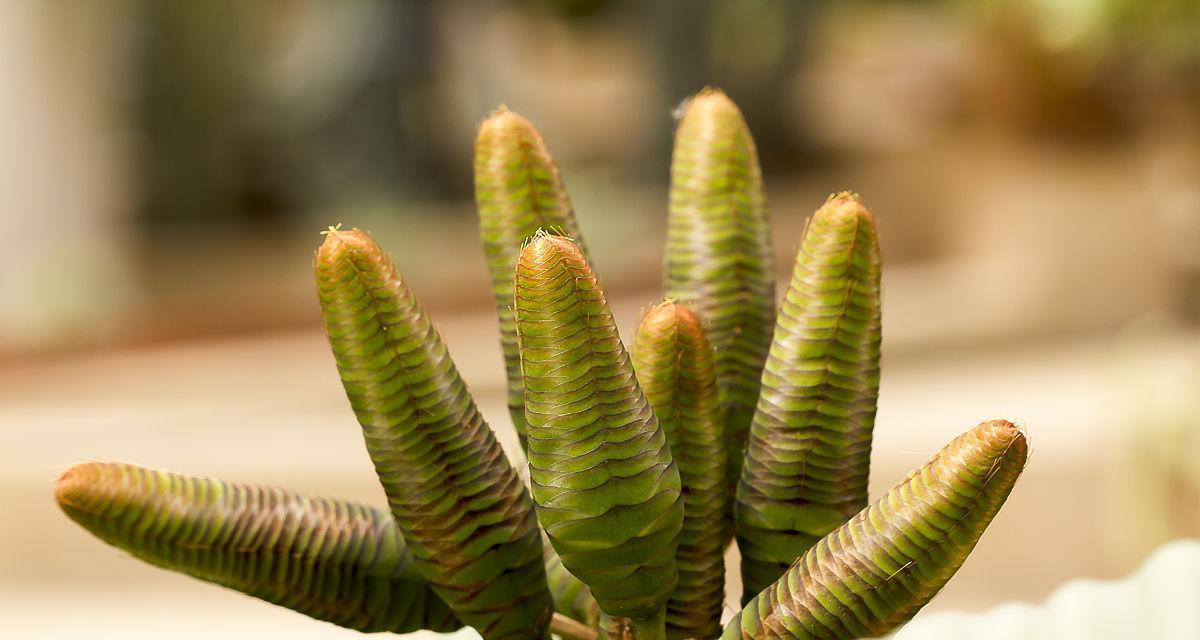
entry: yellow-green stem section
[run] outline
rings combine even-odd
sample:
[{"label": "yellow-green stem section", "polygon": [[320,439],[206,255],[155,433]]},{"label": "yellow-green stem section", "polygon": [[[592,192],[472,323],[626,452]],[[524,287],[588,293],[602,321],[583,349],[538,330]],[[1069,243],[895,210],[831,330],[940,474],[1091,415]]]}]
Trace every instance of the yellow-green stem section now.
[{"label": "yellow-green stem section", "polygon": [[523,250],[516,269],[515,304],[524,379],[531,487],[539,521],[566,568],[588,586],[601,609],[611,615],[639,618],[662,615],[664,604],[676,585],[676,556],[684,512],[680,476],[665,436],[636,379],[598,280],[577,245],[565,237],[538,233]]},{"label": "yellow-green stem section", "polygon": [[726,498],[725,472],[726,468],[722,418],[711,346],[705,335],[701,319],[685,305],[668,300],[655,307],[642,318],[631,352],[637,378],[664,431],[680,473],[684,497],[684,523],[676,560],[679,579],[666,605],[667,634],[669,639],[710,638],[719,634],[724,598],[724,565]]},{"label": "yellow-green stem section", "polygon": [[511,418],[523,448],[527,445],[524,409],[524,394],[513,305],[513,273],[522,245],[540,228],[572,238],[586,256],[586,250],[558,167],[537,129],[524,117],[502,106],[481,123],[474,146],[475,197],[480,226],[480,234],[492,282],[495,305],[499,320],[502,346],[508,383],[508,405]]},{"label": "yellow-green stem section", "polygon": [[342,382],[395,519],[413,553],[418,568],[461,620],[472,626],[487,640],[523,640],[545,636],[554,607],[545,576],[541,538],[529,495],[471,397],[435,327],[380,246],[365,232],[330,230],[314,261],[320,303],[327,333]]},{"label": "yellow-green stem section", "polygon": [[702,317],[715,353],[719,391],[724,417],[728,473],[725,481],[731,496],[740,474],[746,437],[758,395],[761,371],[768,352],[775,315],[775,269],[764,189],[755,143],[738,107],[720,90],[706,89],[688,100],[676,131],[672,160],[665,270],[666,296],[688,305]]},{"label": "yellow-green stem section", "polygon": [[742,556],[743,604],[782,575],[800,554],[867,505],[868,473],[880,375],[881,311],[880,292],[881,260],[874,219],[855,193],[833,195],[809,220],[795,263],[793,276],[782,302],[750,432],[735,503],[738,543]]}]

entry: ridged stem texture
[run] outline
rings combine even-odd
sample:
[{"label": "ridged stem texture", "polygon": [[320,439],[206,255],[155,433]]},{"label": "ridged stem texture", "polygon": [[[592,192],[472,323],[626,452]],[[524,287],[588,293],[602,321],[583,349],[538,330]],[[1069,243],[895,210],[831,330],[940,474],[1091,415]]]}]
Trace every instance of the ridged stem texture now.
[{"label": "ridged stem texture", "polygon": [[964,561],[1009,494],[1027,459],[1027,441],[1022,430],[1007,421],[987,421],[952,441],[920,469],[806,552],[781,578],[751,601],[725,628],[724,640],[774,639],[785,640],[845,640],[880,637],[907,621],[943,587]]},{"label": "ridged stem texture", "polygon": [[664,434],[642,392],[599,284],[580,249],[566,237],[538,233],[522,251],[516,271],[515,304],[524,376],[530,477],[539,519],[565,566],[589,587],[603,612],[642,620],[661,616],[667,597],[676,585],[675,556],[684,515],[679,475]]},{"label": "ridged stem texture", "polygon": [[462,621],[474,627],[485,638],[539,638],[545,635],[553,609],[544,571],[541,538],[529,495],[474,403],[458,373],[441,338],[384,252],[364,232],[330,230],[315,259],[318,292],[328,335],[347,396],[362,428],[366,444],[396,521],[423,574]]},{"label": "ridged stem texture", "polygon": [[415,568],[412,557],[387,511],[345,501],[305,496],[277,488],[237,484],[114,463],[85,463],[68,469],[59,479],[55,497],[66,515],[104,541],[154,565],[224,586],[333,624],[365,632],[451,631],[462,626]]},{"label": "ridged stem texture", "polygon": [[880,255],[874,219],[856,194],[844,193],[833,196],[809,220],[795,264],[793,275],[780,310],[749,437],[735,504],[738,542],[742,555],[743,604],[778,578],[799,555],[866,505],[869,464],[879,385],[881,325],[880,302]]},{"label": "ridged stem texture", "polygon": [[541,228],[571,237],[586,255],[586,250],[558,167],[539,133],[528,120],[504,107],[500,108],[482,123],[476,137],[474,154],[475,195],[480,224],[480,233],[491,277],[496,309],[499,317],[501,340],[508,382],[508,404],[512,422],[524,447],[525,441],[524,392],[513,309],[513,275],[518,256],[526,240]]},{"label": "ridged stem texture", "polygon": [[716,637],[720,632],[720,622],[725,596],[724,549],[725,545],[726,485],[724,478],[726,467],[722,417],[716,382],[713,352],[698,316],[684,305],[667,300],[646,313],[639,326],[631,353],[638,380],[663,430],[680,473],[684,500],[683,529],[676,558],[679,580],[666,605],[666,634],[671,639]]},{"label": "ridged stem texture", "polygon": [[688,305],[705,321],[709,339],[715,349],[718,385],[724,414],[728,471],[726,478],[731,497],[740,473],[744,444],[759,391],[760,374],[768,352],[775,315],[775,268],[764,189],[755,144],[739,109],[723,92],[709,89],[688,100],[676,131],[672,162],[665,269],[667,297]]}]

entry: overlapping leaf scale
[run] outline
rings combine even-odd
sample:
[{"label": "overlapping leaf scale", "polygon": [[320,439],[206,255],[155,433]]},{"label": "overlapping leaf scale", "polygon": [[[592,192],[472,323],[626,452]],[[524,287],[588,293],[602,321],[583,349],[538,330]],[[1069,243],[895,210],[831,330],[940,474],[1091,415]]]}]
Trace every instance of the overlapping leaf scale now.
[{"label": "overlapping leaf scale", "polygon": [[549,584],[555,603],[555,610],[559,613],[595,629],[599,625],[600,611],[595,600],[587,586],[565,568],[561,559],[549,544],[546,544],[546,571]]},{"label": "overlapping leaf scale", "polygon": [[881,326],[880,303],[880,259],[875,222],[856,194],[842,193],[832,197],[809,221],[796,261],[793,276],[780,310],[770,353],[762,375],[762,389],[752,425],[735,505],[739,547],[742,553],[743,603],[779,577],[801,553],[866,505],[871,442],[878,397]]},{"label": "overlapping leaf scale", "polygon": [[523,243],[539,229],[545,229],[571,237],[586,255],[586,251],[559,169],[538,131],[528,120],[502,106],[481,124],[476,138],[474,155],[475,195],[480,224],[480,233],[491,277],[496,309],[499,317],[502,347],[508,379],[508,406],[513,423],[524,447],[525,441],[524,393],[513,308],[513,274]]},{"label": "overlapping leaf scale", "polygon": [[757,596],[728,624],[722,637],[726,640],[847,640],[882,636],[908,620],[940,590],[962,564],[1005,501],[1026,462],[1028,445],[1023,431],[1011,423],[999,420],[986,422],[953,440],[921,468],[806,552],[780,579]]},{"label": "overlapping leaf scale", "polygon": [[698,316],[686,306],[667,300],[649,311],[640,322],[631,353],[637,379],[665,434],[680,474],[684,499],[683,529],[676,558],[679,580],[667,603],[666,630],[668,638],[713,638],[720,634],[720,619],[725,598],[724,547],[727,488],[724,478],[726,467],[722,416],[717,389],[713,353]]},{"label": "overlapping leaf scale", "polygon": [[[594,629],[598,628],[601,612],[589,588],[580,580],[567,570],[543,530],[543,550],[547,579],[556,612]],[[518,466],[516,470],[524,486],[530,491],[529,468],[527,462]]]},{"label": "overlapping leaf scale", "polygon": [[538,233],[523,250],[516,270],[515,303],[524,377],[530,475],[539,519],[567,569],[589,586],[601,609],[611,615],[644,618],[661,616],[665,601],[676,583],[675,556],[684,512],[679,477],[664,434],[639,387],[597,279],[578,247],[567,238]]},{"label": "overlapping leaf scale", "polygon": [[546,581],[540,533],[527,491],[474,404],[441,339],[388,258],[365,232],[331,230],[316,256],[315,269],[325,324],[345,390],[362,428],[366,444],[396,520],[421,571],[462,621],[476,628],[484,638],[536,638],[545,635],[553,609]]},{"label": "overlapping leaf scale", "polygon": [[690,306],[705,321],[708,337],[716,351],[717,376],[724,415],[728,471],[726,478],[731,496],[739,476],[745,440],[759,391],[760,374],[769,349],[775,315],[775,269],[765,194],[755,144],[739,109],[723,92],[709,89],[688,100],[676,131],[672,163],[665,267],[667,296]]},{"label": "overlapping leaf scale", "polygon": [[404,633],[422,629],[449,631],[462,626],[415,568],[411,556],[388,511],[340,500],[305,496],[277,488],[228,483],[116,463],[85,463],[68,469],[57,482],[56,498],[65,514],[99,538],[151,564],[224,586],[333,624],[366,632],[390,631]]}]

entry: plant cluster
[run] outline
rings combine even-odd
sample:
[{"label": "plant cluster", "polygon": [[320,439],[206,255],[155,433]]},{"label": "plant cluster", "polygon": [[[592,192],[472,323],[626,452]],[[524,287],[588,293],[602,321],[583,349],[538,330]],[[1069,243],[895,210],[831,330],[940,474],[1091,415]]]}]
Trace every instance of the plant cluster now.
[{"label": "plant cluster", "polygon": [[[503,107],[482,123],[475,146],[476,197],[506,364],[510,415],[528,463],[513,467],[468,391],[442,339],[389,256],[364,231],[330,228],[314,259],[318,297],[334,359],[389,505],[389,509],[118,464],[85,463],[67,470],[58,481],[57,500],[67,515],[100,538],[148,562],[217,583],[335,624],[363,631],[447,631],[470,625],[486,639],[632,637],[644,640],[695,638],[851,639],[879,636],[908,620],[948,582],[1002,505],[1026,462],[1024,432],[1007,421],[986,421],[957,438],[868,507],[867,478],[879,383],[881,262],[875,220],[856,194],[834,194],[808,221],[785,295],[776,310],[775,274],[762,179],[753,140],[738,108],[720,91],[706,90],[689,100],[678,124],[672,161],[664,300],[646,312],[627,351],[592,266],[556,164],[533,125]],[[742,608],[722,630],[726,548],[734,537],[741,552]]]}]

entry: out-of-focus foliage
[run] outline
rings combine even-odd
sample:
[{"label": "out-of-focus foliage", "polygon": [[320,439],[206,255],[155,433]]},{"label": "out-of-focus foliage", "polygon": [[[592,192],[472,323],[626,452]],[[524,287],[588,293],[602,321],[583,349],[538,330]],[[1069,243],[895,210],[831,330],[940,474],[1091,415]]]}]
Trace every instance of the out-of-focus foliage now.
[{"label": "out-of-focus foliage", "polygon": [[[1026,13],[1030,24],[1046,47],[1057,50],[1069,49],[1078,52],[1105,55],[1119,55],[1136,50],[1138,55],[1148,55],[1173,64],[1194,61],[1200,54],[1200,4],[1192,0],[1163,0],[1152,2],[1137,0],[1020,0],[1013,2],[988,0],[988,9],[1004,20],[1015,9]],[[961,2],[970,7],[972,2]]]}]

